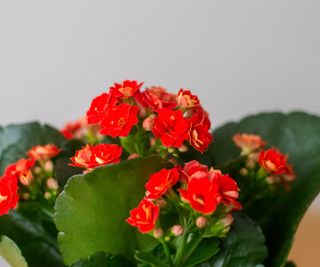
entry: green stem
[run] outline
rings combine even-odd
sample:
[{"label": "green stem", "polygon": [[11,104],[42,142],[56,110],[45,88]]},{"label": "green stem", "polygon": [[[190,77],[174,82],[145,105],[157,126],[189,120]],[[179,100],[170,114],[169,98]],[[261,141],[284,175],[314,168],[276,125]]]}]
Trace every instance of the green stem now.
[{"label": "green stem", "polygon": [[170,267],[174,265],[173,264],[169,248],[166,242],[164,241],[166,240],[162,240],[161,242],[164,250],[164,252],[168,261]]},{"label": "green stem", "polygon": [[189,233],[187,232],[189,231],[190,219],[189,220],[186,224],[186,220],[184,220],[185,223],[183,224],[184,228],[184,232],[179,241],[178,248],[175,256],[174,263],[177,267],[181,266],[184,254],[185,248],[186,246]]},{"label": "green stem", "polygon": [[200,243],[203,239],[203,234],[200,234],[193,242],[192,246],[191,246],[185,254],[182,260],[182,262],[183,264],[187,262],[187,261],[196,249]]}]

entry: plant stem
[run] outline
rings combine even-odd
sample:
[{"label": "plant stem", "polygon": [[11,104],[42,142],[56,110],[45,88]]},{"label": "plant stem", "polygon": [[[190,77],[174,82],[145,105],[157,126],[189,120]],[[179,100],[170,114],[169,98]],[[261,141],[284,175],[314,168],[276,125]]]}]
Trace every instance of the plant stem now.
[{"label": "plant stem", "polygon": [[169,265],[169,266],[173,266],[173,264],[171,256],[168,245],[167,244],[165,240],[163,240],[161,241],[164,251],[164,252],[168,261]]},{"label": "plant stem", "polygon": [[200,243],[203,239],[203,234],[200,234],[194,241],[194,243],[192,245],[185,254],[183,258],[182,263],[185,263],[193,253],[196,249]]},{"label": "plant stem", "polygon": [[175,256],[174,263],[177,267],[181,266],[183,258],[184,252],[188,237],[189,233],[188,232],[189,230],[190,220],[186,223],[184,223],[184,232],[180,239],[177,251]]}]

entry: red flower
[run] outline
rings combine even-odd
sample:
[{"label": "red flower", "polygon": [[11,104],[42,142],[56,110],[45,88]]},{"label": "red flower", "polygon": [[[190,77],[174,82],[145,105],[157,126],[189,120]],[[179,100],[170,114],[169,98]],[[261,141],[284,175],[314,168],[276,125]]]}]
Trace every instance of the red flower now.
[{"label": "red flower", "polygon": [[192,179],[190,180],[187,186],[187,189],[180,189],[180,194],[183,201],[188,202],[193,209],[201,213],[205,214],[209,214],[213,213],[216,209],[219,202],[218,203],[219,196],[218,189],[217,185],[208,179],[208,177],[204,177],[206,178]]},{"label": "red flower", "polygon": [[195,110],[193,115],[192,116],[189,120],[190,125],[189,132],[189,141],[192,146],[196,149],[202,153],[205,151],[212,141],[213,139],[211,134],[210,131],[209,132],[211,124],[207,114],[203,109],[200,108]]},{"label": "red flower", "polygon": [[187,182],[194,178],[203,178],[208,176],[208,167],[205,165],[200,164],[198,161],[194,160],[185,164],[183,169],[181,171],[181,178],[183,182]]},{"label": "red flower", "polygon": [[145,91],[138,93],[135,97],[138,102],[145,108],[149,108],[154,111],[158,112],[160,109],[165,108],[174,109],[177,105],[177,98],[176,96],[172,94],[167,92],[163,87],[152,87],[150,88],[145,90]]},{"label": "red flower", "polygon": [[20,159],[15,163],[8,166],[7,167],[5,170],[5,176],[13,176],[20,180],[22,184],[27,185],[28,185],[30,181],[33,177],[31,172],[30,170],[34,165],[36,161],[35,159]]},{"label": "red flower", "polygon": [[76,151],[75,156],[71,158],[72,163],[71,166],[89,169],[95,168],[96,167],[119,162],[122,151],[122,147],[114,144],[100,144],[96,146],[87,145],[80,150]]},{"label": "red flower", "polygon": [[16,177],[8,175],[6,175],[0,178],[0,215],[7,214],[10,210],[15,208],[18,202],[19,197],[18,196],[18,188],[17,181]]},{"label": "red flower", "polygon": [[192,94],[189,90],[180,89],[178,93],[177,102],[178,102],[178,106],[182,108],[191,108],[198,107],[200,104],[200,102],[197,96]]},{"label": "red flower", "polygon": [[118,100],[113,94],[108,93],[104,93],[94,98],[88,111],[87,112],[87,116],[88,124],[97,124],[101,122],[104,119],[109,108],[113,107],[117,104]]},{"label": "red flower", "polygon": [[164,108],[159,110],[158,116],[154,120],[154,124],[152,130],[153,134],[161,140],[162,144],[168,147],[172,146],[173,147],[180,147],[183,143],[188,137],[187,131],[189,126],[187,122],[183,116],[182,112],[179,110],[174,111],[167,108]]},{"label": "red flower", "polygon": [[100,133],[105,135],[109,135],[113,137],[123,136],[124,137],[128,135],[134,125],[138,123],[137,115],[139,110],[137,106],[133,106],[126,104],[120,104],[119,106],[115,106],[111,108],[109,108],[107,113],[105,117],[100,124],[102,128]]},{"label": "red flower", "polygon": [[288,156],[284,155],[278,150],[274,148],[273,148],[266,150],[262,150],[259,155],[259,163],[263,169],[272,174],[278,175],[287,174],[292,174],[292,169],[288,166],[287,162]]},{"label": "red flower", "polygon": [[31,150],[28,151],[27,154],[31,159],[38,160],[47,160],[53,158],[58,155],[61,151],[61,149],[58,149],[58,147],[52,144],[47,144],[49,145],[41,146],[40,145],[32,147]]},{"label": "red flower", "polygon": [[65,125],[60,131],[63,136],[67,139],[79,138],[79,134],[81,138],[81,133],[83,129],[87,126],[87,117],[83,117],[85,118],[80,118],[80,119],[74,122],[70,122]]},{"label": "red flower", "polygon": [[117,97],[126,98],[133,96],[136,92],[138,92],[141,87],[143,84],[144,83],[139,83],[136,81],[134,81],[126,80],[119,84],[115,82],[114,86],[110,87],[110,93]]},{"label": "red flower", "polygon": [[266,143],[261,137],[257,135],[247,134],[237,134],[233,136],[233,140],[236,145],[243,151],[243,154],[248,154],[254,151],[264,147],[266,144]]},{"label": "red flower", "polygon": [[222,175],[221,172],[216,172],[216,171],[209,174],[209,179],[218,186],[218,191],[220,195],[219,203],[220,201],[225,205],[232,208],[232,210],[237,210],[241,209],[241,205],[237,200],[239,196],[239,189],[237,183],[228,175]]},{"label": "red flower", "polygon": [[155,205],[153,202],[146,199],[144,199],[139,203],[138,207],[130,211],[130,216],[127,220],[127,222],[131,225],[135,227],[137,227],[140,232],[145,233],[149,232],[154,229],[157,218],[158,220],[160,210],[159,206]]},{"label": "red flower", "polygon": [[149,199],[155,199],[159,198],[163,195],[173,186],[178,182],[179,174],[179,170],[178,172],[177,168],[173,168],[168,170],[167,169],[163,169],[151,175],[148,182],[146,183],[145,187],[147,191],[146,196]]}]

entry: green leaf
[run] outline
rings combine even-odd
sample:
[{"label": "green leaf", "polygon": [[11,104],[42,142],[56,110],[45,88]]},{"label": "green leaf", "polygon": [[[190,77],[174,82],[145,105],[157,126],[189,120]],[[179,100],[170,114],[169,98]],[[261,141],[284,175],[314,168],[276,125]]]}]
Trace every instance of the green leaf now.
[{"label": "green leaf", "polygon": [[32,123],[21,124],[17,125],[10,125],[6,127],[0,127],[0,174],[2,174],[7,166],[12,163],[23,157],[27,157],[25,153],[33,146],[38,145],[44,145],[50,143],[56,144],[57,146],[61,147],[65,141],[62,135],[56,130],[50,126],[46,125],[42,125],[33,121]]},{"label": "green leaf", "polygon": [[263,234],[261,230],[256,223],[255,223],[249,218],[241,214],[234,214],[234,222],[231,227],[231,229],[225,240],[222,241],[220,253],[207,263],[200,264],[199,267],[203,267],[207,266],[214,267],[254,267],[263,262],[267,255],[267,249],[265,245],[265,239]]},{"label": "green leaf", "polygon": [[153,267],[167,267],[168,265],[160,260],[159,258],[153,255],[152,256],[152,252],[149,252],[137,251],[135,254],[136,259],[143,263],[144,264],[149,265]]},{"label": "green leaf", "polygon": [[309,206],[320,191],[320,119],[319,117],[299,112],[295,112],[286,115],[279,113],[262,114],[248,117],[237,123],[230,123],[216,130],[213,134],[215,139],[208,153],[215,165],[222,165],[239,155],[239,151],[234,145],[232,141],[232,136],[237,133],[246,133],[259,134],[267,141],[269,145],[278,147],[285,153],[289,154],[289,160],[294,166],[297,176],[297,180],[293,183],[291,191],[287,193],[283,191],[277,194],[272,198],[261,201],[248,211],[249,216],[258,222],[266,236],[269,249],[269,254],[267,265],[273,267],[278,267],[284,265],[293,242],[294,235],[297,229],[298,225]]},{"label": "green leaf", "polygon": [[71,265],[71,267],[125,267],[123,266],[128,267],[132,266],[130,262],[127,261],[124,257],[120,256],[112,256],[111,254],[103,252],[98,252],[88,258],[84,259],[82,259]]},{"label": "green leaf", "polygon": [[197,264],[207,261],[218,253],[220,249],[219,246],[219,240],[215,238],[207,238],[203,240],[202,241],[185,264],[186,267],[191,267],[196,265]]},{"label": "green leaf", "polygon": [[149,158],[141,158],[123,162],[119,164],[98,168],[87,174],[72,177],[68,182],[64,190],[57,199],[55,208],[56,210],[55,220],[57,227],[60,232],[58,240],[60,249],[66,263],[70,264],[78,260],[89,256],[99,251],[103,251],[115,254],[121,254],[131,260],[133,257],[135,249],[143,247],[153,245],[152,239],[145,235],[141,235],[124,221],[129,217],[129,211],[136,206],[143,197],[145,192],[144,186],[150,174],[159,170],[164,167],[164,163],[159,157],[151,157]]},{"label": "green leaf", "polygon": [[17,245],[10,239],[6,236],[2,236],[1,238],[0,245],[0,256],[1,256],[13,267],[28,267],[28,265],[24,257],[22,256],[21,251]]},{"label": "green leaf", "polygon": [[34,221],[23,215],[17,211],[11,211],[11,213],[7,215],[2,216],[0,222],[0,235],[4,235],[4,234],[14,241],[18,245],[21,250],[23,255],[27,261],[30,267],[63,267],[64,265],[58,250],[56,240],[49,233],[45,231],[41,224]]}]

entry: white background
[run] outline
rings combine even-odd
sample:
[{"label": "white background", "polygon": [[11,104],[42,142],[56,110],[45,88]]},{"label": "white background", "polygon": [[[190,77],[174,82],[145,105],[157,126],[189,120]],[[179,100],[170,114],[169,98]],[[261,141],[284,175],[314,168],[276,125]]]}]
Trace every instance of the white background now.
[{"label": "white background", "polygon": [[134,79],[145,81],[146,85],[162,85],[173,91],[183,87],[189,88],[199,95],[215,126],[229,120],[237,119],[249,113],[276,110],[288,111],[298,109],[320,114],[320,2],[316,0],[299,1],[295,0],[282,1],[278,0],[190,1],[186,0],[162,1],[141,0],[93,1],[70,0],[58,1],[10,1],[0,0],[0,124],[37,120],[51,123],[60,127],[68,120],[74,120],[85,112],[92,98],[99,94],[115,81]]}]

